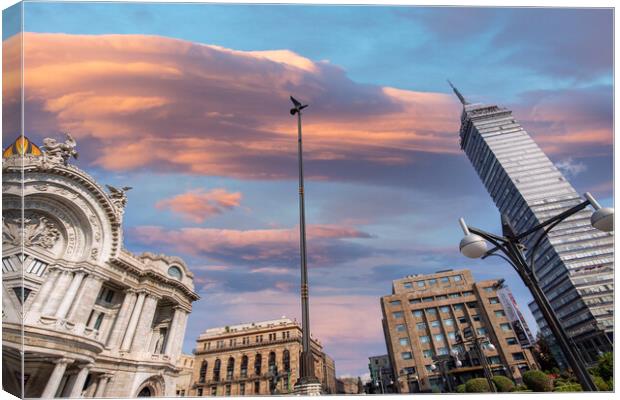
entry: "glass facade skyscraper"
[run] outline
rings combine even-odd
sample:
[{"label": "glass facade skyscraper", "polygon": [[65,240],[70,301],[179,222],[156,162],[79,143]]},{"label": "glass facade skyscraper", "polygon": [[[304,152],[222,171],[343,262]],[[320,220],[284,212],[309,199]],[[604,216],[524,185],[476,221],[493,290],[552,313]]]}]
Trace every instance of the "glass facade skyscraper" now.
[{"label": "glass facade skyscraper", "polygon": [[[582,202],[582,198],[530,136],[515,119],[510,110],[495,105],[469,104],[458,91],[454,90],[463,105],[460,132],[460,147],[467,155],[500,212],[508,217],[517,232],[522,232]],[[568,334],[586,362],[593,362],[601,351],[612,350],[613,331],[613,234],[595,230],[590,223],[591,209],[585,209],[562,222],[546,235],[534,258],[539,283]],[[535,304],[531,302],[530,307],[543,334],[550,335],[543,318]],[[530,256],[528,249],[532,247],[538,237],[533,235],[524,243],[528,260]]]}]

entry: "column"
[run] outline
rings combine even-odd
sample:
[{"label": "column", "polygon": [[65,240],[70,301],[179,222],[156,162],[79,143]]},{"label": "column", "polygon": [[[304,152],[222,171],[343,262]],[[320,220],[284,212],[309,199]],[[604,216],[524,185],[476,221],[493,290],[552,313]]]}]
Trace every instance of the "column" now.
[{"label": "column", "polygon": [[177,307],[173,307],[173,315],[168,331],[163,354],[171,355],[172,350],[173,346],[176,342],[176,335],[178,331],[179,320],[182,310]]},{"label": "column", "polygon": [[111,334],[108,338],[107,347],[111,348],[115,348],[119,346],[119,341],[121,340],[124,329],[127,324],[127,321],[130,316],[131,310],[131,306],[137,296],[134,290],[130,289],[126,290],[122,305],[116,317],[112,330]]},{"label": "column", "polygon": [[146,293],[143,292],[139,293],[126,331],[122,344],[121,349],[124,350],[129,350],[134,337],[137,326],[142,308],[144,304]]},{"label": "column", "polygon": [[78,373],[76,378],[74,381],[69,397],[74,398],[81,397],[82,390],[89,372],[93,365],[89,363],[83,366]]},{"label": "column", "polygon": [[74,302],[67,315],[67,319],[75,323],[86,324],[87,320],[101,290],[104,279],[93,274],[89,274],[84,278],[84,282],[77,294]]},{"label": "column", "polygon": [[45,281],[36,295],[36,297],[30,308],[29,313],[39,313],[42,307],[47,300],[59,276],[61,271],[57,269],[50,269],[46,277]]},{"label": "column", "polygon": [[64,319],[68,311],[76,296],[78,290],[82,281],[85,276],[85,272],[81,271],[75,271],[74,275],[70,285],[61,302],[55,314],[56,317],[60,319]]},{"label": "column", "polygon": [[149,293],[145,298],[141,314],[138,322],[134,340],[131,346],[132,351],[143,352],[148,352],[148,348],[152,335],[152,325],[155,315],[159,298]]},{"label": "column", "polygon": [[182,351],[183,342],[185,335],[188,317],[188,313],[184,310],[180,310],[180,315],[175,342],[172,349],[172,353],[176,355],[180,355]]},{"label": "column", "polygon": [[59,303],[65,294],[66,289],[71,281],[71,276],[69,271],[60,270],[59,275],[55,283],[53,288],[47,298],[42,312],[43,315],[52,315],[56,309]]},{"label": "column", "polygon": [[94,396],[95,398],[99,398],[104,397],[105,392],[106,388],[111,376],[107,374],[104,374],[99,378]]},{"label": "column", "polygon": [[53,372],[50,376],[41,396],[41,398],[45,398],[49,399],[54,397],[59,387],[59,385],[62,379],[67,366],[69,363],[73,362],[73,360],[62,358],[54,361],[55,365]]}]

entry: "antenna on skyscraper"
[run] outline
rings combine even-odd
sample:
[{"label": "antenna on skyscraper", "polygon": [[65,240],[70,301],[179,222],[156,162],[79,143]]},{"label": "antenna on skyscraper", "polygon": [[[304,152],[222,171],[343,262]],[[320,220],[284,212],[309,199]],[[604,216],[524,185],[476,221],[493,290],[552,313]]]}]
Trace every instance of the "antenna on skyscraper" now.
[{"label": "antenna on skyscraper", "polygon": [[459,91],[452,83],[448,78],[447,81],[462,104],[464,106],[468,104],[469,104],[465,99],[464,97]]}]

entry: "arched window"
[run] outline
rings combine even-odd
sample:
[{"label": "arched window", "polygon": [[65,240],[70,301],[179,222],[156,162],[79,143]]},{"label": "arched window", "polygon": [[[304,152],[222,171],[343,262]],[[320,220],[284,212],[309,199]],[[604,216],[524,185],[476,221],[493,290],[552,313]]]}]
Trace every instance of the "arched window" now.
[{"label": "arched window", "polygon": [[269,373],[275,375],[277,374],[276,357],[275,352],[270,352],[268,362],[268,369]]},{"label": "arched window", "polygon": [[208,363],[206,360],[202,362],[199,375],[199,381],[200,383],[204,383],[206,380],[207,371],[208,367]]},{"label": "arched window", "polygon": [[288,350],[284,350],[283,355],[283,365],[284,369],[286,372],[290,372],[290,353]]},{"label": "arched window", "polygon": [[240,374],[242,378],[246,378],[247,377],[248,359],[248,358],[245,354],[242,358],[240,372]]},{"label": "arched window", "polygon": [[232,380],[233,376],[233,375],[235,360],[232,356],[228,360],[226,374],[226,380]]},{"label": "arched window", "polygon": [[213,375],[213,380],[215,381],[219,381],[220,377],[221,362],[220,359],[216,359],[214,364]]},{"label": "arched window", "polygon": [[254,369],[254,371],[255,375],[259,375],[261,374],[261,370],[262,358],[261,354],[257,354],[255,358]]}]

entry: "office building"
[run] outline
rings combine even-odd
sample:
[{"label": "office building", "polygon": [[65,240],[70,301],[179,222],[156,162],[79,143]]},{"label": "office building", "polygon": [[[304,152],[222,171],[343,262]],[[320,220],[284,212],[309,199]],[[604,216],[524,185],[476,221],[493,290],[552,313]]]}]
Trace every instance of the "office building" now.
[{"label": "office building", "polygon": [[[300,323],[284,317],[277,320],[249,323],[209,329],[199,336],[195,350],[194,375],[191,396],[230,396],[281,394],[292,393],[294,385],[299,377],[299,361],[302,348],[302,333]],[[323,352],[322,346],[318,340],[311,338],[311,347],[314,358],[315,376],[321,381],[323,394],[335,393],[336,389],[335,366],[334,361]]]},{"label": "office building", "polygon": [[369,357],[370,387],[373,393],[378,394],[393,393],[395,392],[393,386],[395,381],[390,362],[389,354]]},{"label": "office building", "polygon": [[[523,370],[536,369],[536,364],[529,349],[523,348],[503,307],[498,296],[498,281],[490,280],[475,282],[469,270],[447,270],[425,275],[412,275],[393,281],[392,294],[381,297],[384,334],[395,381],[395,389],[400,393],[430,392],[435,391],[446,392],[453,391],[456,386],[474,377],[482,377],[485,362],[481,359],[475,342],[479,342],[491,373],[505,375],[520,383]],[[448,377],[449,383],[442,378],[445,373]]]},{"label": "office building", "polygon": [[[463,104],[460,132],[460,147],[466,154],[500,212],[508,217],[516,232],[523,232],[584,201],[579,194],[517,121],[510,110],[495,105],[469,104],[458,91],[453,89]],[[534,257],[535,270],[541,287],[564,328],[587,362],[593,362],[600,352],[611,351],[613,347],[613,234],[599,231],[591,226],[590,219],[593,211],[587,208],[561,222],[547,234]],[[535,304],[531,302],[530,306],[542,332],[548,336],[550,332]],[[532,235],[524,242],[527,257],[536,240],[538,235]]]}]

